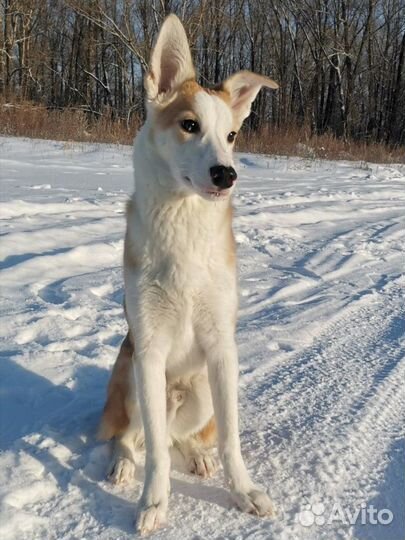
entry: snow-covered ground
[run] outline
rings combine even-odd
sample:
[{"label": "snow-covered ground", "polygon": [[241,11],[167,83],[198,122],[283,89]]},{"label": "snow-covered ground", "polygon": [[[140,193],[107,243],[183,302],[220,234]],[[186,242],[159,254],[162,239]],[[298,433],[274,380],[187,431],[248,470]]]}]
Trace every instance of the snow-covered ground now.
[{"label": "snow-covered ground", "polygon": [[[241,301],[238,337],[240,348],[240,402],[242,447],[253,477],[270,491],[279,511],[273,521],[242,514],[232,507],[221,474],[206,482],[173,469],[169,527],[154,536],[163,539],[344,539],[402,540],[405,536],[404,380],[405,202],[405,167],[266,157],[243,154],[239,156],[240,179],[236,196],[235,232],[239,246]],[[132,187],[131,148],[0,138],[1,218],[1,269],[2,321],[0,329],[1,378],[0,533],[1,539],[132,539],[134,510],[141,486],[114,487],[104,479],[110,446],[95,442],[94,435],[109,374],[125,329],[122,307],[122,257],[125,201]],[[143,475],[141,455],[137,478]]]}]

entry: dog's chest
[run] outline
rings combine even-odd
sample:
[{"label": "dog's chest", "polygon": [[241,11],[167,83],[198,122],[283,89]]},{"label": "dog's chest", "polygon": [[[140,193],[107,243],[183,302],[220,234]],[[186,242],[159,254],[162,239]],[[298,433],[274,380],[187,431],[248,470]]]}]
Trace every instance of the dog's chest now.
[{"label": "dog's chest", "polygon": [[[229,305],[229,315],[225,314],[225,320],[233,318],[236,296],[235,291],[236,287],[234,270],[226,264],[226,238],[230,231],[226,230],[223,217],[226,207],[217,208],[211,203],[207,210],[204,204],[190,202],[176,205],[163,205],[150,212],[150,220],[146,226],[136,219],[128,222],[129,244],[134,246],[134,257],[139,263],[134,272],[127,272],[126,283],[127,308],[132,311],[130,304],[135,300],[133,305],[142,306],[142,311],[157,330],[165,327],[169,328],[171,347],[167,363],[168,369],[173,376],[180,376],[186,372],[199,372],[203,364],[202,356],[199,350],[197,332],[211,331],[212,325],[211,313],[219,310],[214,304]],[[231,227],[230,221],[226,224]]]},{"label": "dog's chest", "polygon": [[222,264],[221,247],[222,237],[219,225],[220,217],[217,209],[186,200],[179,204],[167,204],[153,213],[150,228],[146,234],[146,241],[144,245],[145,261],[149,270],[168,291],[187,292],[187,297],[191,291],[208,286],[214,269]]},{"label": "dog's chest", "polygon": [[187,313],[180,313],[174,328],[172,343],[170,351],[167,360],[167,369],[169,378],[173,377],[182,376],[188,373],[191,374],[201,371],[204,364],[203,358],[199,351],[196,340],[195,330],[191,316]]}]

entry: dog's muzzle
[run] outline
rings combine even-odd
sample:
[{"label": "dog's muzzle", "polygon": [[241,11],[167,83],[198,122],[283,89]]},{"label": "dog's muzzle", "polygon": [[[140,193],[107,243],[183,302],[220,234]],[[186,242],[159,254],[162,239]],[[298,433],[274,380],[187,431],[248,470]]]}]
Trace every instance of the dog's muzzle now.
[{"label": "dog's muzzle", "polygon": [[237,173],[233,167],[228,167],[221,165],[216,165],[210,168],[210,173],[213,184],[221,190],[228,189],[232,187],[237,177]]}]

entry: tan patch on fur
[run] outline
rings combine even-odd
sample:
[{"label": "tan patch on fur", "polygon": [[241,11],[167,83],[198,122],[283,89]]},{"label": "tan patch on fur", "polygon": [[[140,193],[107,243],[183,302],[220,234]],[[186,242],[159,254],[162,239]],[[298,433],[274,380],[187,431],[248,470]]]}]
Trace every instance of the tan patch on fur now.
[{"label": "tan patch on fur", "polygon": [[[230,201],[225,214],[226,237],[225,241],[226,245],[225,254],[226,259],[225,260],[226,264],[230,267],[233,273],[236,274],[237,257],[236,248],[236,243],[234,235],[232,226],[233,214],[233,207]],[[236,328],[237,318],[237,310],[236,308],[232,316],[232,323],[235,329]]]},{"label": "tan patch on fur", "polygon": [[138,265],[138,261],[136,257],[133,249],[130,244],[128,231],[125,235],[124,246],[124,266],[128,268],[136,268]]},{"label": "tan patch on fur", "polygon": [[221,85],[216,86],[212,88],[204,88],[204,89],[208,94],[213,95],[221,99],[228,105],[230,105],[231,101],[231,97],[230,93]]},{"label": "tan patch on fur", "polygon": [[167,105],[162,107],[157,113],[156,122],[159,127],[163,129],[166,129],[174,125],[182,119],[187,118],[195,119],[196,116],[193,111],[193,99],[196,93],[202,90],[202,87],[195,81],[191,80],[189,81],[185,81],[179,88],[176,96],[174,100],[170,101]]},{"label": "tan patch on fur", "polygon": [[102,440],[107,440],[124,432],[129,424],[129,417],[126,408],[126,400],[130,392],[130,377],[132,377],[132,355],[134,350],[133,341],[129,331],[122,344],[114,366],[108,386],[107,395],[107,400],[103,412],[98,432],[98,438]]},{"label": "tan patch on fur", "polygon": [[126,204],[126,215],[129,216],[134,210],[133,205],[133,201],[130,199],[129,199]]},{"label": "tan patch on fur", "polygon": [[[129,234],[129,227],[127,226],[124,243],[124,266],[134,269],[139,265],[139,262],[134,251],[134,248],[130,241]],[[126,211],[127,219],[127,223],[130,219],[131,215],[134,211],[133,204],[130,199],[127,203]]]},{"label": "tan patch on fur", "polygon": [[[188,118],[193,119],[197,119],[193,109],[194,105],[194,97],[198,92],[203,91],[211,95],[215,95],[221,99],[227,104],[230,105],[230,94],[222,87],[205,88],[201,86],[194,80],[188,80],[181,85],[177,91],[175,98],[166,105],[163,105],[161,109],[157,112],[156,121],[156,125],[163,129],[166,129],[174,125],[183,119]],[[187,138],[187,134],[183,132],[183,138]]]},{"label": "tan patch on fur", "polygon": [[[240,129],[240,125],[237,119],[231,106],[231,96],[227,89],[225,89],[222,84],[216,86],[212,88],[203,88],[209,95],[214,95],[222,100],[229,108],[232,114],[233,120],[233,126],[232,130],[237,133]],[[233,142],[229,144],[235,144]]]},{"label": "tan patch on fur", "polygon": [[217,430],[215,418],[213,415],[205,426],[204,426],[200,432],[195,435],[196,440],[204,446],[204,447],[209,448],[215,446],[217,439]]},{"label": "tan patch on fur", "polygon": [[179,93],[186,97],[188,97],[192,98],[195,94],[203,89],[195,80],[189,80],[182,83],[182,84],[179,88]]},{"label": "tan patch on fur", "polygon": [[233,212],[233,207],[231,203],[230,203],[226,211],[225,217],[226,221],[226,227],[228,231],[228,235],[226,241],[227,242],[226,249],[226,261],[227,265],[233,268],[236,268],[236,243],[234,235],[232,226]]}]

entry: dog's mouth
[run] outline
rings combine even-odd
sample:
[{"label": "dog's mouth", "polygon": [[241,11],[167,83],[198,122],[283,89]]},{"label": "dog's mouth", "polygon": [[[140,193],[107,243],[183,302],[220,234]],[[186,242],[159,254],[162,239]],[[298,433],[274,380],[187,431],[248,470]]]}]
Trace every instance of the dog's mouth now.
[{"label": "dog's mouth", "polygon": [[203,191],[204,194],[209,196],[211,198],[224,198],[228,196],[230,190],[228,189],[220,191],[207,190]]},{"label": "dog's mouth", "polygon": [[[221,199],[226,198],[229,194],[231,190],[229,189],[219,190],[213,189],[199,190],[198,188],[198,191],[200,195],[201,195],[205,198],[214,199]],[[195,190],[197,190],[194,186],[189,176],[184,176],[185,183],[190,186],[193,186]]]}]

